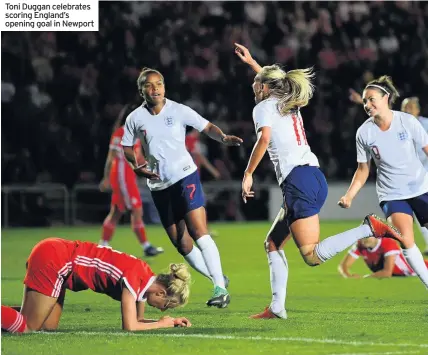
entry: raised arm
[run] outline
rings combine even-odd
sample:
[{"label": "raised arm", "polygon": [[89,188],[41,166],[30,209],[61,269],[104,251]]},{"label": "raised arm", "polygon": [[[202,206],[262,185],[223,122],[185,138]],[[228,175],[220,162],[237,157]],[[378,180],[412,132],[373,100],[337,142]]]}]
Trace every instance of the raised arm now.
[{"label": "raised arm", "polygon": [[262,69],[262,68],[257,62],[255,59],[253,59],[248,49],[244,46],[240,44],[236,43],[235,44],[235,53],[243,62],[247,64],[257,73],[259,73]]}]

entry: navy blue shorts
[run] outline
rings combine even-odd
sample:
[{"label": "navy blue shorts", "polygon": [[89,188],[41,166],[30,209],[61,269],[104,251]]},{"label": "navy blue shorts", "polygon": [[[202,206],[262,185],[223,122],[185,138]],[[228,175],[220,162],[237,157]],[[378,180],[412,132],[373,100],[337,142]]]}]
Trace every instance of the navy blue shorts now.
[{"label": "navy blue shorts", "polygon": [[312,166],[297,166],[289,174],[281,185],[283,196],[283,206],[287,212],[287,219],[290,226],[296,220],[309,217],[319,213],[326,200],[328,193],[328,186],[324,175],[319,168]]},{"label": "navy blue shorts", "polygon": [[205,205],[205,200],[203,191],[198,172],[196,171],[163,190],[157,191],[151,191],[154,203],[159,213],[162,224],[165,228],[177,223],[189,212]]},{"label": "navy blue shorts", "polygon": [[386,218],[388,218],[391,214],[400,212],[401,213],[409,214],[411,216],[415,215],[421,225],[424,226],[428,221],[428,193],[415,197],[408,199],[402,200],[384,201],[379,204],[382,209]]}]

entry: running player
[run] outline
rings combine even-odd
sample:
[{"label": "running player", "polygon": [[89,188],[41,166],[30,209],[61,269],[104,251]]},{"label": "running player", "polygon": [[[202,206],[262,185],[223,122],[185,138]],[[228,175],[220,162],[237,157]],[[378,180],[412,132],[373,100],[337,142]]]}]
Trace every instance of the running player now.
[{"label": "running player", "polygon": [[285,307],[286,291],[288,275],[288,263],[283,248],[286,241],[292,236],[306,264],[310,266],[317,266],[354,244],[357,240],[371,236],[381,237],[397,235],[392,228],[372,215],[365,217],[363,225],[320,241],[320,224],[318,214],[326,199],[328,190],[326,179],[320,169],[317,157],[312,152],[307,141],[300,109],[308,104],[314,89],[312,82],[314,75],[311,69],[299,69],[286,72],[277,65],[261,67],[251,56],[247,48],[236,43],[235,53],[257,73],[253,85],[256,104],[253,114],[257,139],[244,174],[242,185],[242,197],[245,203],[248,198],[254,197],[252,176],[267,150],[274,167],[283,195],[283,204],[266,238],[265,245],[271,276],[272,302],[264,311],[251,317],[256,319],[277,318],[287,318]]},{"label": "running player", "polygon": [[376,185],[380,205],[386,217],[402,233],[396,237],[399,242],[408,263],[428,289],[428,271],[420,251],[415,243],[413,227],[413,213],[423,227],[428,225],[428,174],[418,156],[419,149],[428,155],[428,135],[420,124],[412,115],[402,112],[394,111],[390,108],[399,95],[389,76],[383,76],[368,83],[363,92],[364,109],[370,117],[358,128],[356,136],[357,156],[358,166],[348,190],[340,200],[339,205],[344,208],[349,208],[353,200],[366,181],[369,175],[371,158],[377,166],[377,174]]},{"label": "running player", "polygon": [[[397,242],[391,239],[384,238],[378,239],[370,237],[358,241],[349,251],[339,265],[338,270],[341,275],[346,278],[361,278],[361,275],[351,273],[350,269],[356,260],[362,257],[366,265],[373,273],[365,275],[364,278],[368,277],[377,278],[388,278],[394,276],[416,276],[416,274],[407,262]],[[426,260],[425,264],[428,268],[428,260]]]},{"label": "running player", "polygon": [[[126,120],[122,144],[125,156],[134,168],[137,175],[147,177],[148,185],[163,225],[172,243],[195,270],[212,279],[215,287],[212,297],[208,300],[207,305],[222,308],[227,306],[231,300],[226,288],[218,248],[208,232],[204,202],[204,197],[197,168],[185,146],[186,126],[191,126],[206,134],[211,138],[228,146],[238,146],[243,142],[240,138],[224,134],[221,129],[209,122],[189,107],[165,98],[165,81],[161,73],[154,69],[144,68],[137,81],[138,90],[144,99],[144,103],[130,114]],[[139,137],[141,141],[147,162],[143,164],[138,163],[134,155],[133,146]],[[192,244],[194,240],[197,247]]]},{"label": "running player", "polygon": [[58,238],[48,238],[38,243],[33,249],[27,261],[27,271],[24,280],[24,293],[22,307],[20,313],[10,307],[2,306],[1,315],[1,326],[3,330],[18,333],[41,330],[54,330],[58,328],[67,289],[76,292],[89,289],[95,292],[105,294],[113,299],[121,302],[122,322],[122,329],[130,331],[137,331],[178,326],[191,326],[190,322],[185,318],[163,317],[157,321],[144,318],[145,303],[163,311],[185,305],[188,301],[190,290],[190,275],[185,264],[170,264],[170,273],[155,275],[147,264],[133,256],[89,242],[71,241]]},{"label": "running player", "polygon": [[[111,206],[110,211],[103,223],[102,233],[102,237],[99,243],[101,245],[108,246],[113,236],[116,226],[123,214],[127,211],[131,211],[131,223],[132,229],[137,237],[143,250],[145,256],[155,256],[163,252],[162,248],[153,246],[148,240],[143,219],[143,210],[141,198],[136,175],[126,160],[123,153],[121,142],[124,130],[123,125],[126,117],[125,113],[129,109],[127,104],[121,112],[114,126],[113,133],[110,141],[109,150],[104,169],[104,176],[100,184],[100,191],[112,190]],[[141,149],[141,145],[138,140],[134,146],[134,150],[137,158],[142,159]]]}]

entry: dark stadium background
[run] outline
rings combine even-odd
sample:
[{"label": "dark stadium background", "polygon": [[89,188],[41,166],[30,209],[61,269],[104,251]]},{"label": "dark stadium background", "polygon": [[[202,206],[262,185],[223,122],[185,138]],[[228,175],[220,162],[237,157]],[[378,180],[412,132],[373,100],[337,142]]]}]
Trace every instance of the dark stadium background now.
[{"label": "dark stadium background", "polygon": [[[2,32],[2,186],[19,185],[39,186],[54,183],[64,184],[68,192],[80,184],[97,184],[101,179],[113,123],[124,104],[137,102],[136,79],[141,68],[147,66],[160,70],[166,77],[167,97],[190,106],[229,133],[240,135],[245,143],[240,149],[226,148],[211,140],[204,140],[209,158],[221,170],[223,183],[241,178],[255,138],[251,114],[254,104],[251,86],[254,75],[233,53],[235,41],[246,45],[261,64],[281,63],[287,69],[315,66],[316,74],[316,95],[303,112],[309,143],[320,160],[321,166],[329,181],[350,181],[355,167],[355,131],[366,118],[362,108],[349,101],[349,88],[360,91],[371,78],[385,74],[391,75],[402,96],[419,96],[423,114],[428,115],[428,2],[111,2],[100,2],[100,32]],[[7,205],[9,225],[47,225],[66,219],[61,209],[64,193],[29,192],[18,189],[8,193]],[[230,197],[231,192],[224,190],[217,200],[223,203],[209,203],[209,219],[266,219],[267,192],[263,191],[253,208],[242,208],[242,216],[236,216],[236,201]],[[86,222],[100,222],[108,209],[109,195],[89,190],[79,194],[78,210],[88,214]],[[276,183],[270,160],[265,159],[256,172],[257,182]],[[205,182],[212,178],[203,171],[202,178]],[[103,208],[89,208],[94,201]]]}]

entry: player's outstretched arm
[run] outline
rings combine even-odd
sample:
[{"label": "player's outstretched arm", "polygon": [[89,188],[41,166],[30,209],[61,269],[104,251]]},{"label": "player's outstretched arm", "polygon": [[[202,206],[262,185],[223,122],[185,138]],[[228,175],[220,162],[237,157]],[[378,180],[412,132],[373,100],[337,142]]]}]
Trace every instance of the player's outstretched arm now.
[{"label": "player's outstretched arm", "polygon": [[242,139],[236,136],[231,135],[227,135],[217,126],[209,122],[205,128],[202,132],[204,133],[212,139],[222,143],[228,146],[240,146],[243,141]]},{"label": "player's outstretched arm", "polygon": [[260,162],[265,154],[269,144],[271,137],[271,127],[265,126],[260,129],[257,133],[257,141],[254,146],[251,154],[249,160],[247,167],[244,173],[242,184],[242,191],[241,196],[245,204],[247,202],[247,198],[251,198],[254,197],[254,191],[251,190],[253,182],[252,176]]},{"label": "player's outstretched arm", "polygon": [[369,163],[359,163],[355,173],[352,181],[348,190],[344,196],[338,201],[338,205],[343,208],[350,208],[353,200],[359,191],[364,185],[368,179],[370,170]]},{"label": "player's outstretched arm", "polygon": [[152,329],[167,328],[171,328],[177,325],[177,323],[180,327],[184,323],[183,319],[177,318],[177,320],[171,317],[167,316],[163,317],[156,321],[149,320],[147,323],[137,318],[137,308],[136,303],[134,297],[128,289],[124,286],[122,293],[121,305],[122,317],[122,329],[128,331],[142,331]]},{"label": "player's outstretched arm", "polygon": [[348,254],[346,254],[344,258],[339,265],[338,268],[339,273],[345,278],[361,278],[361,276],[357,274],[352,274],[350,270],[350,268],[354,263],[356,260],[352,255]]},{"label": "player's outstretched arm", "polygon": [[235,53],[243,62],[247,64],[257,73],[259,73],[262,69],[262,68],[257,62],[255,59],[253,59],[248,49],[244,46],[240,44],[236,43],[235,44]]}]

